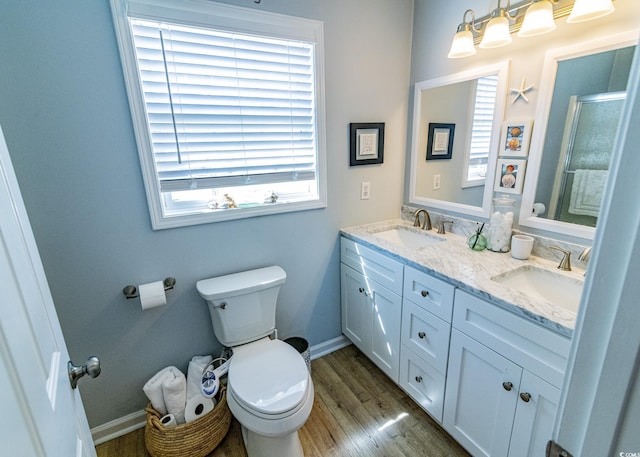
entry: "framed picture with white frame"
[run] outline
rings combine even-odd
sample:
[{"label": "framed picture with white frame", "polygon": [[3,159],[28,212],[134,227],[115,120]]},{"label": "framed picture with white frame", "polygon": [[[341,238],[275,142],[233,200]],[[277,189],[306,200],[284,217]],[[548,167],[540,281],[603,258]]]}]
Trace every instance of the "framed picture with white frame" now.
[{"label": "framed picture with white frame", "polygon": [[499,156],[512,157],[522,157],[524,158],[528,156],[529,146],[531,135],[533,122],[531,119],[526,121],[507,121],[503,122],[499,153]]},{"label": "framed picture with white frame", "polygon": [[498,192],[503,192],[517,194],[521,194],[522,192],[527,160],[517,159],[498,159],[497,164],[497,170],[495,180],[494,190]]}]

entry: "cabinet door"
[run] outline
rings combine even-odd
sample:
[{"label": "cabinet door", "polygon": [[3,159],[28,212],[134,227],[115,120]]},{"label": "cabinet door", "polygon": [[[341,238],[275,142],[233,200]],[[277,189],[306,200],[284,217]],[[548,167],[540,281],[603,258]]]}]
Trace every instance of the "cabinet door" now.
[{"label": "cabinet door", "polygon": [[372,315],[371,326],[372,330],[370,356],[371,360],[396,383],[398,383],[399,375],[400,345],[401,314],[402,300],[400,296],[372,281],[368,281],[367,284],[372,307],[371,308]]},{"label": "cabinet door", "polygon": [[370,301],[368,297],[369,291],[362,275],[344,264],[341,264],[341,307],[342,333],[348,338],[362,351],[368,356],[370,356],[372,314]]},{"label": "cabinet door", "polygon": [[551,439],[553,427],[560,395],[560,390],[544,380],[525,370],[523,374],[520,389],[509,452],[509,457],[533,457],[544,456],[547,442]]},{"label": "cabinet door", "polygon": [[452,328],[443,422],[445,429],[474,456],[507,456],[522,372],[520,367],[483,345]]}]

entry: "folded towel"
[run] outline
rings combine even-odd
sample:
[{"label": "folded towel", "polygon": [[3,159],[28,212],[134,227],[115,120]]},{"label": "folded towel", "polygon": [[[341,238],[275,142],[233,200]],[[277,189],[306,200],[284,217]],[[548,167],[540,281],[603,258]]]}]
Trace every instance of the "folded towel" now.
[{"label": "folded towel", "polygon": [[175,376],[171,379],[163,381],[162,387],[163,397],[168,413],[174,415],[177,423],[181,424],[185,423],[186,391],[186,378],[181,371],[174,367],[170,367],[174,375]]},{"label": "folded towel", "polygon": [[571,190],[570,203],[568,212],[577,215],[584,215],[598,217],[601,203],[603,197],[608,171],[606,170],[583,170],[579,169],[575,171],[573,184]]},{"label": "folded towel", "polygon": [[187,381],[186,402],[188,403],[190,399],[201,394],[201,386],[203,370],[214,358],[210,355],[206,356],[195,356],[189,363],[187,375]]},{"label": "folded towel", "polygon": [[162,390],[162,386],[164,382],[174,378],[173,369],[176,367],[167,367],[157,373],[142,387],[145,394],[150,401],[154,409],[160,413],[163,416],[167,414],[167,410]]}]

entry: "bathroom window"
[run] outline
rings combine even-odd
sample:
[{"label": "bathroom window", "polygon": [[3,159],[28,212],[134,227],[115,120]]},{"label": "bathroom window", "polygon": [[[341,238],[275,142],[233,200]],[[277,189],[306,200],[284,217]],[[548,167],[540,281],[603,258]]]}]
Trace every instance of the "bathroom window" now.
[{"label": "bathroom window", "polygon": [[469,153],[466,166],[467,174],[463,179],[463,187],[470,187],[484,185],[487,170],[496,99],[497,91],[498,75],[491,75],[478,78],[472,102],[474,107],[471,122],[472,127],[469,143]]},{"label": "bathroom window", "polygon": [[326,207],[322,46],[322,23],[209,2],[150,0],[111,0],[153,226],[156,229]]}]

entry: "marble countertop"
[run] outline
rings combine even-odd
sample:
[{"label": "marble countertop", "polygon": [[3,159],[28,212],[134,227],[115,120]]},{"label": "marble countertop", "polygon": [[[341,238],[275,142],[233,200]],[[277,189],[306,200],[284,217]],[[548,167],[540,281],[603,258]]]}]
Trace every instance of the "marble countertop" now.
[{"label": "marble countertop", "polygon": [[516,260],[507,253],[499,253],[488,251],[473,251],[467,246],[465,237],[455,234],[437,235],[435,230],[428,232],[429,236],[444,237],[446,241],[433,243],[426,248],[418,249],[411,249],[376,236],[375,233],[401,226],[415,230],[410,222],[398,219],[344,228],[340,232],[344,236],[368,247],[384,253],[407,265],[414,267],[446,281],[461,289],[480,297],[500,307],[531,320],[564,336],[571,338],[577,314],[569,310],[560,308],[541,298],[528,296],[522,292],[494,282],[489,278],[526,265],[541,268],[582,280],[584,270],[575,268],[570,272],[562,272],[556,269],[558,262],[532,256],[527,260]]}]

